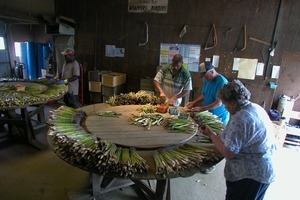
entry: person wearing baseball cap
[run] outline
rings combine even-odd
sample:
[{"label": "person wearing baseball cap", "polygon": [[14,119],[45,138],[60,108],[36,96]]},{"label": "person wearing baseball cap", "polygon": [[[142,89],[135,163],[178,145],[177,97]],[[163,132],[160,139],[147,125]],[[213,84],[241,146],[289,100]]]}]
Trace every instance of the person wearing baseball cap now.
[{"label": "person wearing baseball cap", "polygon": [[[206,61],[199,65],[199,78],[204,80],[204,84],[200,95],[193,101],[186,103],[186,107],[191,109],[191,111],[198,112],[204,111],[208,111],[212,113],[218,117],[224,123],[222,124],[227,124],[229,120],[229,113],[222,102],[217,96],[222,87],[228,83],[228,80],[222,75],[217,72],[211,62]],[[212,167],[201,171],[201,172],[207,174],[212,172],[215,168],[215,166]],[[199,102],[203,103],[198,105]]]},{"label": "person wearing baseball cap", "polygon": [[68,91],[64,96],[64,102],[67,106],[75,108],[78,108],[82,106],[79,102],[78,98],[79,90],[79,85],[80,69],[80,65],[75,59],[75,53],[74,49],[70,48],[65,48],[61,53],[64,57],[65,58],[65,62],[63,65],[62,70],[59,76],[60,80],[61,80],[66,84],[68,85]]}]

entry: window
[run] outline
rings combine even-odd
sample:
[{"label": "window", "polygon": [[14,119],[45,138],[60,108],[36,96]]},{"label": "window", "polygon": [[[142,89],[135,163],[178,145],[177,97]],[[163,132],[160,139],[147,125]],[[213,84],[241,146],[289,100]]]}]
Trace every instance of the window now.
[{"label": "window", "polygon": [[5,50],[6,48],[5,47],[4,38],[2,37],[0,37],[0,50]]},{"label": "window", "polygon": [[16,42],[14,43],[15,49],[15,55],[16,57],[20,57],[21,55],[21,43],[20,42]]}]

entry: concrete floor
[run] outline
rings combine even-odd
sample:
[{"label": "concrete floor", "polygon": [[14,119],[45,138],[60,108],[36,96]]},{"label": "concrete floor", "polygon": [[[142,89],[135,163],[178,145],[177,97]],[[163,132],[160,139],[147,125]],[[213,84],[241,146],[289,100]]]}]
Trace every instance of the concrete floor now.
[{"label": "concrete floor", "polygon": [[[89,173],[73,166],[60,159],[52,150],[47,147],[43,150],[38,150],[22,142],[17,135],[14,139],[7,139],[3,131],[0,135],[0,196],[0,200],[69,200],[86,200],[93,199],[91,192],[91,186],[89,177]],[[218,164],[216,169],[213,173],[208,175],[199,173],[187,178],[179,178],[171,179],[171,199],[176,200],[220,200],[225,199],[226,186],[225,185],[225,180],[223,176],[223,171],[225,159]],[[278,170],[277,180],[269,188],[264,200],[279,200],[284,199],[295,200],[300,198],[298,194],[298,183],[300,179],[300,152],[294,149],[286,148],[281,148],[278,152],[277,162]],[[136,200],[140,199],[132,186],[130,186],[101,195],[100,200]],[[47,146],[47,141],[46,136],[48,128],[44,127],[36,130],[36,134],[38,140]],[[49,105],[46,110],[46,117],[50,109],[54,109],[59,105]]]}]

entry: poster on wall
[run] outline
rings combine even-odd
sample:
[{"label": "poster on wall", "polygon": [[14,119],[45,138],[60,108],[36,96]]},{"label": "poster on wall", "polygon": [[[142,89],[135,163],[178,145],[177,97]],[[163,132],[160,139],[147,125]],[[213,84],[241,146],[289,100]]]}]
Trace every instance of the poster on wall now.
[{"label": "poster on wall", "polygon": [[255,79],[256,69],[258,63],[258,59],[254,59],[240,58],[234,58],[233,68],[231,69],[239,71],[238,72],[238,78],[245,79],[253,80]]},{"label": "poster on wall", "polygon": [[166,14],[168,9],[168,0],[154,0],[156,1],[150,0],[128,0],[128,12],[131,13],[145,13],[143,12],[152,13],[159,13]]},{"label": "poster on wall", "polygon": [[172,63],[172,59],[174,55],[180,53],[183,57],[183,66],[192,72],[198,72],[200,57],[201,45],[193,44],[183,44],[165,43],[161,43],[160,46],[160,60],[159,62],[160,66],[167,64]]}]

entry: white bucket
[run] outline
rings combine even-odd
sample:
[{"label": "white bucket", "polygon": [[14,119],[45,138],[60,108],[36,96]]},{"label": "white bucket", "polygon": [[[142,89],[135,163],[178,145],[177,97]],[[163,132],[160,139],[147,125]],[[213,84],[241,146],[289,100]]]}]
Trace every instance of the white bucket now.
[{"label": "white bucket", "polygon": [[295,101],[292,99],[284,95],[280,97],[277,109],[281,114],[284,117],[286,117],[288,123],[290,116],[290,112],[292,111],[294,104]]}]

